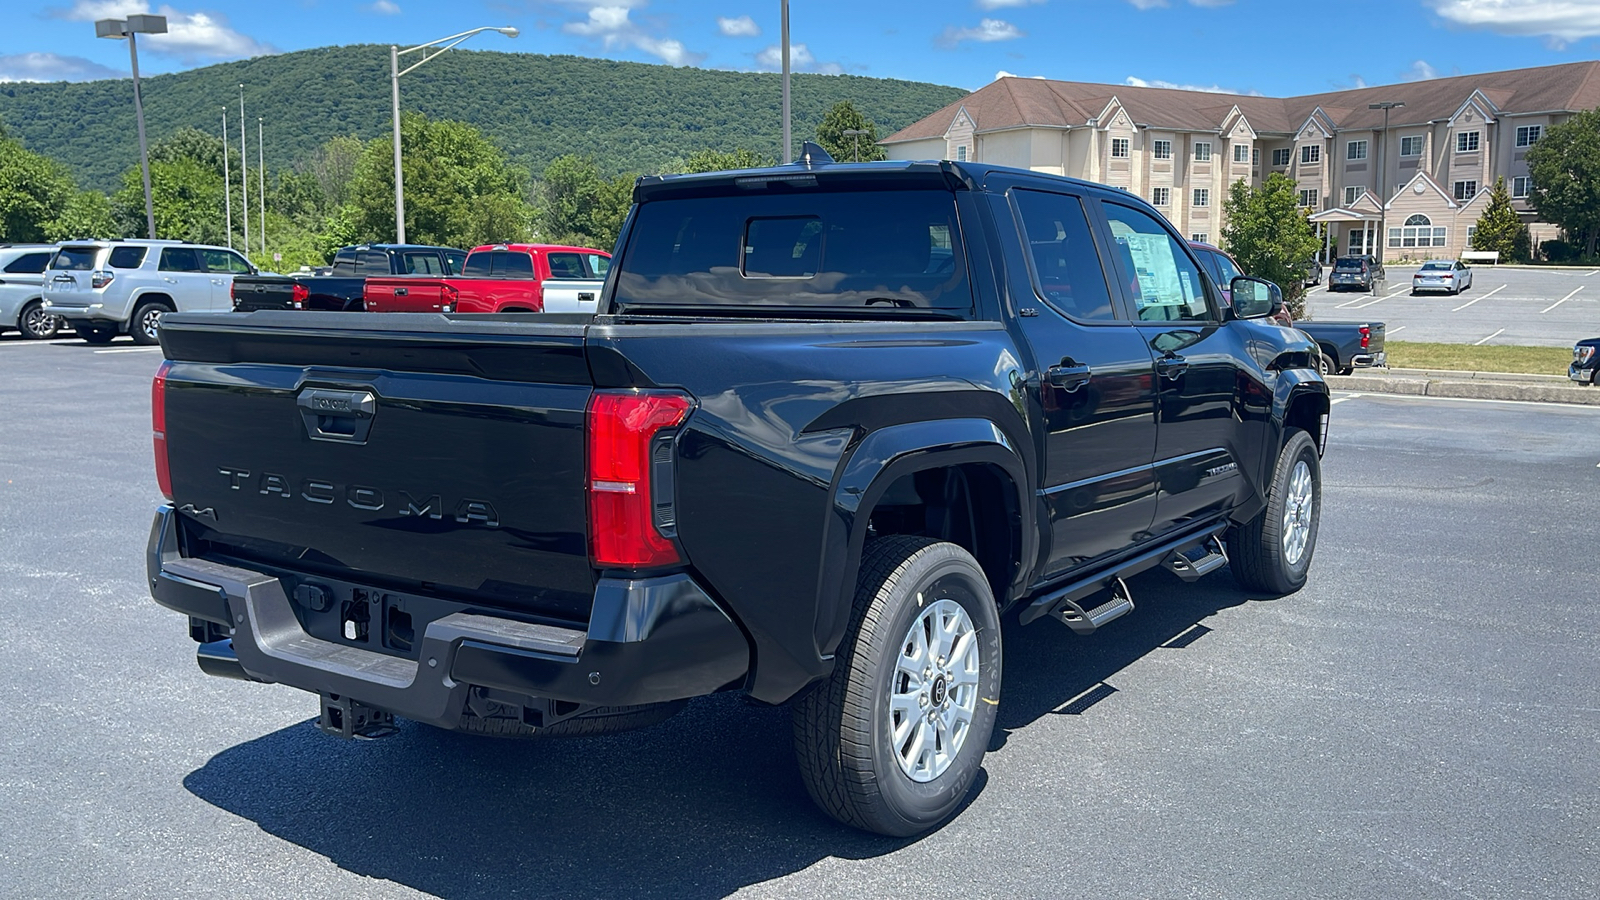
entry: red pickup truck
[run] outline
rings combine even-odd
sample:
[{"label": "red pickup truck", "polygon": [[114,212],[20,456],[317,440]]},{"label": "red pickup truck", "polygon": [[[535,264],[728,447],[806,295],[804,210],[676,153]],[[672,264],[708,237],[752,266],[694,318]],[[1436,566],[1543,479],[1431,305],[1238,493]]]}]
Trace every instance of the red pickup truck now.
[{"label": "red pickup truck", "polygon": [[466,313],[541,312],[545,310],[544,281],[568,281],[603,280],[610,263],[610,253],[596,249],[561,245],[534,244],[499,244],[476,247],[469,253],[459,276],[435,277],[368,277],[362,294],[367,312],[462,312]]}]

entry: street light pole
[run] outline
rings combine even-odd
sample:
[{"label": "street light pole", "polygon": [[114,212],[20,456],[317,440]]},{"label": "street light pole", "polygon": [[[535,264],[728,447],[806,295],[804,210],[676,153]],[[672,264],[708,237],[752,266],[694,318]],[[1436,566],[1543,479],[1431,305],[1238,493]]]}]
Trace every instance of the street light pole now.
[{"label": "street light pole", "polygon": [[1380,148],[1383,152],[1383,162],[1378,171],[1378,179],[1380,214],[1379,226],[1379,250],[1376,256],[1381,266],[1386,255],[1387,243],[1386,215],[1387,207],[1386,185],[1387,149],[1387,138],[1389,127],[1389,118],[1391,110],[1404,107],[1406,103],[1398,101],[1383,101],[1369,104],[1368,109],[1382,109],[1384,116],[1384,123],[1380,138]]},{"label": "street light pole", "polygon": [[241,151],[242,207],[244,228],[243,233],[243,246],[247,256],[250,248],[250,218],[248,206],[247,127],[245,115],[244,86],[239,84],[240,93]]},{"label": "street light pole", "polygon": [[147,219],[147,235],[151,240],[156,237],[148,153],[137,59],[136,33],[156,34],[167,33],[167,17],[156,15],[131,15],[124,19],[106,19],[95,21],[97,37],[115,39],[127,38],[129,43],[138,136],[140,146],[141,170]]},{"label": "street light pole", "polygon": [[[392,102],[396,235],[396,243],[404,244],[406,240],[404,217],[403,179],[401,145],[401,127],[399,97],[399,79],[476,34],[486,31],[495,31],[515,39],[520,33],[516,27],[484,26],[401,50],[397,45],[391,45],[391,98]],[[430,54],[425,52],[419,61],[402,70],[399,66],[399,57],[409,53],[424,51],[437,45],[438,50]]]},{"label": "street light pole", "polygon": [[264,199],[265,195],[264,178],[264,155],[263,122],[262,118],[258,116],[258,202],[260,209],[260,246],[263,256],[266,252],[265,213]]},{"label": "street light pole", "polygon": [[226,217],[226,243],[229,248],[233,248],[232,235],[231,202],[231,176],[228,157],[229,149],[226,104],[222,108],[223,137],[224,192]]},{"label": "street light pole", "polygon": [[790,100],[790,80],[791,70],[790,49],[789,0],[781,0],[781,52],[782,74],[782,163],[787,164],[792,163]]},{"label": "street light pole", "polygon": [[851,136],[853,139],[853,162],[859,162],[859,137],[870,133],[864,129],[846,129],[841,132],[845,136]]}]

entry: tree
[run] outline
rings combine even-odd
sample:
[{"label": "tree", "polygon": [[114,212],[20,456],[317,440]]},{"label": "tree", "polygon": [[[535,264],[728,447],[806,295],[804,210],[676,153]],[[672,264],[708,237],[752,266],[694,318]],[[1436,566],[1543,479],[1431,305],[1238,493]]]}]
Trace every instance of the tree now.
[{"label": "tree", "polygon": [[[816,129],[817,142],[837,161],[871,161],[888,159],[886,151],[876,143],[878,139],[876,125],[857,110],[849,100],[841,100],[834,104],[825,115]],[[857,135],[844,135],[845,130],[864,130],[867,134]]]},{"label": "tree", "polygon": [[771,158],[743,148],[739,148],[729,152],[705,149],[694,152],[679,164],[678,170],[684,173],[698,173],[771,166],[775,163]]},{"label": "tree", "polygon": [[19,143],[0,132],[0,241],[23,243],[46,241],[54,222],[59,218],[67,203],[78,191],[63,166],[46,157],[27,150]]},{"label": "tree", "polygon": [[1246,273],[1279,284],[1290,313],[1295,319],[1304,318],[1304,289],[1302,284],[1306,262],[1314,256],[1320,245],[1306,214],[1299,206],[1297,183],[1282,173],[1270,173],[1259,189],[1252,188],[1242,179],[1233,183],[1222,209],[1227,222],[1221,232],[1222,246],[1235,257]]},{"label": "tree", "polygon": [[608,249],[614,245],[631,204],[633,177],[625,175],[610,179],[603,178],[593,158],[566,155],[556,159],[546,168],[539,188],[537,221],[543,239]]},{"label": "tree", "polygon": [[[527,239],[531,234],[532,210],[525,198],[530,194],[527,171],[509,163],[504,152],[473,126],[450,120],[432,120],[421,114],[411,113],[402,116],[401,134],[407,239],[412,242],[462,247]],[[369,142],[355,166],[348,203],[355,230],[362,238],[388,241],[396,238],[392,139],[380,138]]]},{"label": "tree", "polygon": [[[152,205],[158,238],[217,244],[226,243],[222,173],[190,157],[176,157],[163,161],[150,161]],[[140,166],[128,168],[123,177],[123,187],[111,196],[111,211],[119,231],[124,235],[145,237],[147,229],[144,194]],[[234,210],[237,222],[241,210],[236,206]]]},{"label": "tree", "polygon": [[353,179],[356,167],[364,151],[364,146],[359,138],[351,135],[333,138],[317,148],[306,165],[306,170],[316,181],[327,204],[324,212],[344,206],[350,200],[350,185]]},{"label": "tree", "polygon": [[1479,251],[1498,251],[1500,261],[1525,261],[1530,257],[1531,245],[1529,230],[1513,208],[1503,177],[1499,177],[1494,184],[1488,204],[1478,220],[1472,240],[1472,249]]},{"label": "tree", "polygon": [[106,195],[98,191],[83,191],[74,193],[64,206],[57,218],[46,226],[45,240],[55,242],[75,238],[104,238],[120,236],[109,200]]},{"label": "tree", "polygon": [[1585,256],[1595,256],[1597,240],[1600,236],[1600,110],[1588,110],[1577,114],[1566,122],[1549,127],[1541,138],[1528,150],[1526,158],[1533,184],[1529,199],[1541,218],[1560,226],[1571,240],[1583,246]]}]

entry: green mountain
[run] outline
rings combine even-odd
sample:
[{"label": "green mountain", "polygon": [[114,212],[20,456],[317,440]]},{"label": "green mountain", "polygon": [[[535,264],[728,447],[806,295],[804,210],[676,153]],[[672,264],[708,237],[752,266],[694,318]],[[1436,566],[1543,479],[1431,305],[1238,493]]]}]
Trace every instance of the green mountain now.
[{"label": "green mountain", "polygon": [[[697,150],[747,148],[777,158],[781,141],[781,86],[778,74],[703,70],[578,57],[455,50],[401,79],[401,109],[475,124],[537,175],[549,161],[567,152],[590,155],[609,173],[656,170]],[[238,146],[239,84],[244,84],[250,164],[256,161],[256,116],[264,118],[267,165],[272,171],[298,162],[331,137],[352,134],[368,139],[389,134],[391,118],[388,46],[359,45],[312,49],[141,79],[148,135],[153,142],[186,125],[220,134],[223,105],[227,105],[231,142]],[[130,79],[92,82],[0,85],[0,122],[28,148],[63,161],[84,187],[115,189],[121,172],[137,162],[137,142]],[[924,83],[843,75],[797,74],[792,81],[792,123],[797,148],[836,101],[849,99],[878,125],[880,135],[891,133],[967,94],[961,89]]]}]

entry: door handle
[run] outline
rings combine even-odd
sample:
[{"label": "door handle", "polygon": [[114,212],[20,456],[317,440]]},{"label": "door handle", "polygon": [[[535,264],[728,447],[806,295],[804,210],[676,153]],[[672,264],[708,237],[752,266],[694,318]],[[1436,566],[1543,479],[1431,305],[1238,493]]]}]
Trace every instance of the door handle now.
[{"label": "door handle", "polygon": [[393,290],[394,296],[408,296],[408,289],[403,287],[398,287]]},{"label": "door handle", "polygon": [[169,276],[164,276],[163,280],[168,283],[176,284],[177,280],[173,277]]},{"label": "door handle", "polygon": [[1159,359],[1156,363],[1156,369],[1159,375],[1171,380],[1176,380],[1184,374],[1190,365],[1183,357],[1171,356]]},{"label": "door handle", "polygon": [[588,303],[595,302],[595,294],[592,292],[578,292],[578,301],[581,303]]},{"label": "door handle", "polygon": [[1058,365],[1047,369],[1047,378],[1050,384],[1069,393],[1077,391],[1091,380],[1092,374],[1089,365],[1077,364],[1079,365]]}]

